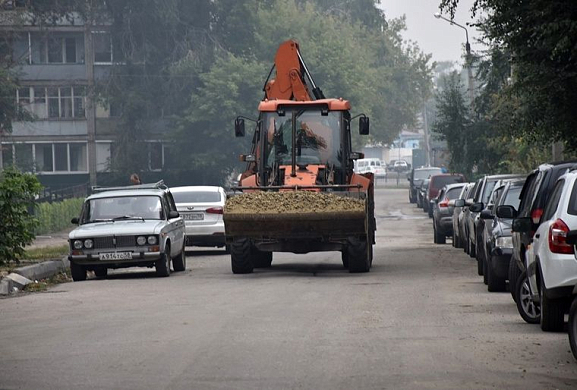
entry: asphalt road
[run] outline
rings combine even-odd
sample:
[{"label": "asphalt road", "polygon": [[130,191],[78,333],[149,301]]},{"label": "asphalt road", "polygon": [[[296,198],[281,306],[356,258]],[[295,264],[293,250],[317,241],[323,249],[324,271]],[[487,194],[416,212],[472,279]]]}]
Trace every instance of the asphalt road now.
[{"label": "asphalt road", "polygon": [[0,389],[459,389],[577,389],[577,364],[570,352],[566,333],[544,333],[520,319],[509,293],[488,293],[470,258],[450,245],[433,245],[431,223],[426,215],[407,202],[407,190],[381,189],[377,191],[378,236],[373,267],[369,274],[350,274],[342,268],[339,252],[302,255],[275,254],[272,268],[249,275],[232,275],[229,257],[218,251],[190,251],[187,272],[156,279],[152,270],[113,271],[108,279],[64,284],[45,292],[0,300]]}]

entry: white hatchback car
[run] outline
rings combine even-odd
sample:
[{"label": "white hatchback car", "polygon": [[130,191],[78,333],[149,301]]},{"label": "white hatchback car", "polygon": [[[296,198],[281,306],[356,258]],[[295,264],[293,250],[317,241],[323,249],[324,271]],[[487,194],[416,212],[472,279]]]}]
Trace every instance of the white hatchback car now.
[{"label": "white hatchback car", "polygon": [[173,187],[170,189],[175,201],[177,209],[181,216],[185,220],[186,246],[218,247],[226,247],[225,240],[225,231],[223,219],[223,210],[226,199],[226,195],[225,191],[222,187],[214,186],[184,186],[180,187]]},{"label": "white hatchback car", "polygon": [[[527,265],[529,284],[535,301],[539,302],[541,307],[541,328],[546,331],[562,331],[564,327],[564,316],[569,308],[569,298],[574,294],[574,289],[577,284],[577,258],[575,246],[567,242],[568,233],[577,229],[577,169],[574,168],[559,178],[555,185],[541,218],[541,223],[534,235],[531,250],[527,251]],[[531,229],[531,222],[519,218],[516,226],[519,230]]]}]

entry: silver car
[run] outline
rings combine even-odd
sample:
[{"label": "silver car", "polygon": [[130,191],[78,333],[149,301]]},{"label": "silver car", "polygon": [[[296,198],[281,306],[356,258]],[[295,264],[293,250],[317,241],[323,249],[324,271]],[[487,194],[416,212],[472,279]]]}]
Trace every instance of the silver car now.
[{"label": "silver car", "polygon": [[223,219],[223,210],[226,199],[226,194],[224,188],[216,186],[184,186],[182,187],[172,187],[171,190],[175,200],[177,209],[185,221],[186,229],[186,245],[191,246],[214,247],[226,247],[225,240],[225,231]]},{"label": "silver car", "polygon": [[95,188],[96,193],[85,199],[80,218],[74,218],[71,222],[80,225],[69,233],[70,253],[69,257],[72,277],[74,281],[86,280],[87,270],[93,270],[97,277],[106,277],[108,268],[121,268],[137,266],[155,267],[158,276],[169,276],[171,263],[175,271],[184,271],[186,267],[184,222],[177,211],[172,195],[163,182],[152,184],[146,184],[127,187],[103,188]]}]

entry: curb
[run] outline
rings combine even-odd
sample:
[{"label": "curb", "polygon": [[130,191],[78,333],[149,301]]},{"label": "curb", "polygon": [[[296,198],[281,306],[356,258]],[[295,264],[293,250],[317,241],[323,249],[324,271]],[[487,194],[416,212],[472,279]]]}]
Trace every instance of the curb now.
[{"label": "curb", "polygon": [[[60,260],[50,260],[35,264],[18,268],[13,271],[16,274],[33,281],[43,279],[49,278],[59,273],[64,271],[70,267],[70,263],[67,257],[64,257]],[[14,284],[12,280],[8,278],[3,278],[0,282],[0,295],[8,295],[16,292]]]}]

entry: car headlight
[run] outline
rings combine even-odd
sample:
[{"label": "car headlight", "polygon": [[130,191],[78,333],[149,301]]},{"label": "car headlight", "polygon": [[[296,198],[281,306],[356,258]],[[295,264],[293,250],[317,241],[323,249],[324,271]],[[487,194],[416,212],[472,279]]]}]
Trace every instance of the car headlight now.
[{"label": "car headlight", "polygon": [[138,236],[136,242],[137,240],[137,244],[141,246],[146,244],[147,240],[145,236]]},{"label": "car headlight", "polygon": [[86,239],[84,242],[84,247],[87,249],[92,249],[93,247],[93,240],[91,239]]},{"label": "car headlight", "polygon": [[82,249],[83,245],[83,244],[81,240],[75,240],[73,243],[74,248],[77,249]]},{"label": "car headlight", "polygon": [[502,248],[513,248],[512,239],[512,237],[498,237],[496,240],[496,246]]},{"label": "car headlight", "polygon": [[149,236],[148,239],[148,243],[149,245],[153,245],[157,244],[158,241],[156,236]]}]

